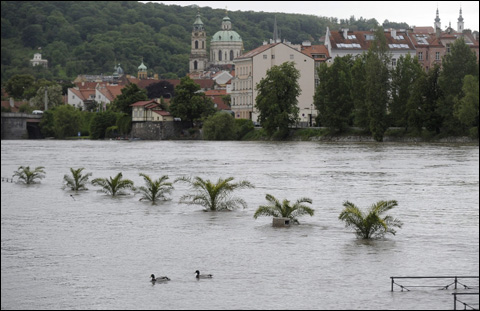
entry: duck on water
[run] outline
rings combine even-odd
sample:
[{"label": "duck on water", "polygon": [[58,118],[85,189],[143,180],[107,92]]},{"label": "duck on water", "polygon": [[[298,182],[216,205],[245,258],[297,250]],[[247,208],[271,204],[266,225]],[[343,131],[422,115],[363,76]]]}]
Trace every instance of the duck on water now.
[{"label": "duck on water", "polygon": [[211,274],[200,274],[200,271],[198,270],[195,271],[196,274],[196,278],[199,279],[211,278],[214,276]]},{"label": "duck on water", "polygon": [[151,282],[153,283],[158,282],[171,281],[169,280],[171,279],[166,276],[161,276],[156,278],[154,274],[151,274]]}]

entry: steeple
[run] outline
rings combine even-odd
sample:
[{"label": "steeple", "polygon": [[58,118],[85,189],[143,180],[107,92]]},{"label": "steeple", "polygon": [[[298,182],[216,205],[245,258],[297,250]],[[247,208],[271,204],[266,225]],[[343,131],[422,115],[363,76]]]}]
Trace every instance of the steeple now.
[{"label": "steeple", "polygon": [[441,24],[439,16],[439,11],[437,6],[436,15],[434,26],[435,30],[438,28],[441,29]]},{"label": "steeple", "polygon": [[458,17],[457,27],[457,31],[460,33],[462,33],[464,29],[464,23],[463,19],[464,20],[462,16],[462,9],[460,6],[459,19]]},{"label": "steeple", "polygon": [[275,15],[274,25],[273,36],[273,42],[276,43],[281,41],[280,37],[279,39],[277,24],[276,17]]},{"label": "steeple", "polygon": [[207,65],[208,60],[208,56],[206,48],[206,33],[204,25],[200,17],[200,13],[198,10],[193,26],[191,40],[191,50],[189,64],[189,72],[192,73],[196,72],[196,73],[204,71]]}]

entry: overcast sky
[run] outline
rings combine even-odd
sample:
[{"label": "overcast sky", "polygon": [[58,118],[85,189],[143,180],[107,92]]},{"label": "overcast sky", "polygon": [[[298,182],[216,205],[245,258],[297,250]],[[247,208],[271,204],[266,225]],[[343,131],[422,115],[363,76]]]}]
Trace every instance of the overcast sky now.
[{"label": "overcast sky", "polygon": [[374,18],[381,24],[386,19],[393,22],[405,22],[411,26],[433,26],[436,15],[436,10],[438,6],[442,29],[443,30],[451,23],[452,28],[457,29],[457,20],[459,16],[459,11],[461,6],[466,29],[479,30],[479,1],[464,1],[460,2],[454,1],[195,1],[150,1],[185,6],[194,4],[200,7],[206,6],[217,9],[228,9],[228,11],[242,11],[296,13],[314,15],[328,17],[335,17],[339,19],[348,19],[353,15],[357,20],[361,17],[368,19]]}]

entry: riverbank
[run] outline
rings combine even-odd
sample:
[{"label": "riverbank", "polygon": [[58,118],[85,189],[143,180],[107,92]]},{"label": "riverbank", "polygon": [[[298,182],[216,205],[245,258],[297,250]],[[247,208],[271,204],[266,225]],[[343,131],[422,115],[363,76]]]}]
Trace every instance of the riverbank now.
[{"label": "riverbank", "polygon": [[[376,142],[372,136],[357,128],[353,128],[343,133],[336,133],[332,134],[327,128],[305,128],[303,129],[292,129],[285,141],[307,141],[330,142]],[[426,133],[422,133],[422,136],[413,136],[410,134],[405,134],[403,129],[390,129],[387,130],[383,139],[383,142],[417,143],[422,142],[447,143],[459,143],[478,144],[479,142],[478,138],[469,137],[467,136],[449,137],[433,136]],[[244,136],[242,140],[247,141],[263,141],[276,140],[269,136],[260,128],[256,128],[255,130]]]}]

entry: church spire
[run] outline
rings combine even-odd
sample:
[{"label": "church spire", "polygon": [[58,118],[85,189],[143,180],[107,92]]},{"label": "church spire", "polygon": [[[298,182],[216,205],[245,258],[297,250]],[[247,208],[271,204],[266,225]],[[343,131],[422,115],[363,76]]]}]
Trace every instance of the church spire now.
[{"label": "church spire", "polygon": [[459,16],[457,24],[457,31],[461,33],[462,33],[464,29],[464,20],[462,16],[462,9],[460,6]]},{"label": "church spire", "polygon": [[441,29],[441,24],[439,16],[439,10],[437,5],[436,16],[434,25],[436,30],[437,28]]},{"label": "church spire", "polygon": [[276,17],[275,15],[274,25],[273,36],[273,42],[276,43],[280,41],[280,37],[279,39],[277,24]]}]

